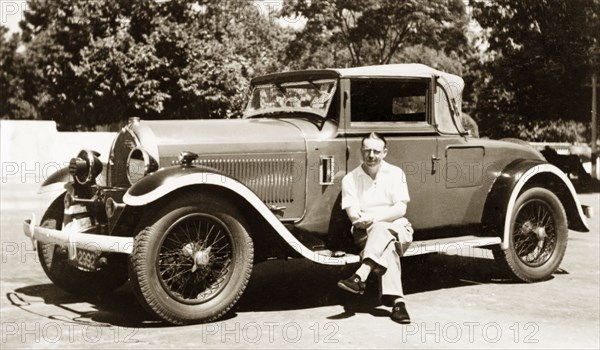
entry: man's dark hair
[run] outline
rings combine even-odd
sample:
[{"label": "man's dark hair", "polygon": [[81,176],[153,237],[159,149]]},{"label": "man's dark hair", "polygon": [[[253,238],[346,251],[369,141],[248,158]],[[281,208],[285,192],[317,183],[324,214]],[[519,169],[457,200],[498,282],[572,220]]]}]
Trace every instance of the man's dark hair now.
[{"label": "man's dark hair", "polygon": [[384,145],[384,148],[388,147],[387,146],[387,142],[383,136],[375,132],[371,132],[370,134],[364,137],[363,138],[361,141],[361,147],[364,143],[364,140],[369,139],[371,139],[383,141]]}]

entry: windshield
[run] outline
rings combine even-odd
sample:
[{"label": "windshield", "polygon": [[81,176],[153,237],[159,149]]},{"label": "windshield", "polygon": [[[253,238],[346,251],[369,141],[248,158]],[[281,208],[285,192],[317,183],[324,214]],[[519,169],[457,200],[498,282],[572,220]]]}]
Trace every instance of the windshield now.
[{"label": "windshield", "polygon": [[335,93],[336,85],[336,80],[326,79],[322,80],[288,82],[267,84],[255,86],[251,93],[250,99],[244,114],[245,117],[250,117],[262,114],[266,114],[296,112],[302,112],[314,114],[324,118],[327,114],[331,102]]}]

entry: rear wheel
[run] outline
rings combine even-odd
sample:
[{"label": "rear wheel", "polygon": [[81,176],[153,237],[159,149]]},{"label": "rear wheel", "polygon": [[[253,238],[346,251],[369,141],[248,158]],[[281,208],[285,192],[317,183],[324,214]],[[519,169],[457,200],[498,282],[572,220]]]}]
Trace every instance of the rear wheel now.
[{"label": "rear wheel", "polygon": [[[91,296],[104,294],[112,291],[122,285],[127,280],[126,259],[125,255],[118,254],[113,254],[108,257],[108,265],[97,271],[87,271],[79,268],[69,263],[67,248],[65,247],[50,243],[37,242],[37,246],[38,256],[43,269],[47,276],[55,285],[71,294],[82,296]],[[50,206],[42,218],[41,226],[46,228],[55,229],[62,229],[64,210],[64,194],[55,200]]]},{"label": "rear wheel", "polygon": [[541,188],[532,188],[527,190],[519,196],[513,209],[509,237],[509,248],[503,251],[499,250],[494,251],[495,258],[511,277],[524,282],[533,282],[547,279],[557,270],[564,256],[567,247],[568,233],[567,219],[564,208],[557,197],[551,191]]},{"label": "rear wheel", "polygon": [[173,201],[144,219],[145,225],[136,236],[134,250],[130,260],[130,276],[134,292],[144,306],[154,314],[165,321],[175,324],[206,322],[219,318],[232,308],[243,293],[250,277],[253,265],[253,243],[246,229],[246,225],[240,215],[234,207],[217,197],[188,194]]}]

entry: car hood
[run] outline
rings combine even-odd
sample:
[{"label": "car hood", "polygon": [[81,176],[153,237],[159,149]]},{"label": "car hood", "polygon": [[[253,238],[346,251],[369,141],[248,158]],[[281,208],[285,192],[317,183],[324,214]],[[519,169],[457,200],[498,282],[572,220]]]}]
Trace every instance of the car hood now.
[{"label": "car hood", "polygon": [[[279,119],[227,119],[223,120],[176,120],[142,121],[130,124],[130,128],[137,136],[142,147],[162,163],[163,160],[176,158],[181,151],[189,151],[197,153],[202,157],[207,155],[250,154],[277,154],[306,151],[305,138],[301,128],[295,123]],[[160,164],[164,166],[168,164]]]}]

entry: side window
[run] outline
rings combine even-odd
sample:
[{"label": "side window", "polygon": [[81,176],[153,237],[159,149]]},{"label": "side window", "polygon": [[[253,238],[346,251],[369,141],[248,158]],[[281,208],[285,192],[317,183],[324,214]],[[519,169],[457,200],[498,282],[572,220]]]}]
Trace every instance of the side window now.
[{"label": "side window", "polygon": [[435,121],[437,125],[438,130],[442,133],[447,134],[458,134],[458,131],[452,120],[452,116],[450,104],[447,97],[442,88],[438,86],[436,91],[435,98]]},{"label": "side window", "polygon": [[351,81],[351,122],[426,122],[427,98],[427,93],[428,83],[421,81],[408,81],[386,80],[364,79],[356,79]]}]

